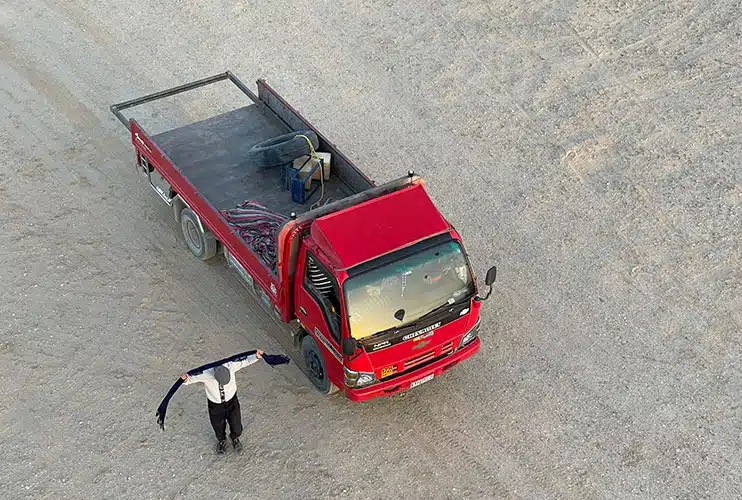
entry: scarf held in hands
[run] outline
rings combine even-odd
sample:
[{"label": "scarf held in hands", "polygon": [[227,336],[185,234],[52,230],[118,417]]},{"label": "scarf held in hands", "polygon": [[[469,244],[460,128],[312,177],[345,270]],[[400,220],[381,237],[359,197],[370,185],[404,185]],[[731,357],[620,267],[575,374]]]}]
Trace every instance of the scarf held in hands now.
[{"label": "scarf held in hands", "polygon": [[[228,362],[237,361],[241,361],[245,359],[249,356],[257,353],[256,349],[240,353],[226,358],[197,367],[186,372],[189,377],[200,374],[207,370],[224,364]],[[157,422],[163,431],[165,430],[164,422],[168,404],[171,398],[184,382],[181,377],[175,382],[161,402],[156,412]],[[287,356],[281,355],[273,355],[264,353],[261,357],[265,362],[272,366],[283,364],[287,364],[291,361]]]}]

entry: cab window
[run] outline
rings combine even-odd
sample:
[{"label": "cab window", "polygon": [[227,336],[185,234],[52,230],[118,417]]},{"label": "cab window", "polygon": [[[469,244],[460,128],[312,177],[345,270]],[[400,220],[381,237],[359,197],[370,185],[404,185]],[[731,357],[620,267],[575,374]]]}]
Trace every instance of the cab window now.
[{"label": "cab window", "polygon": [[341,336],[340,319],[340,309],[339,288],[335,279],[329,271],[318,261],[316,257],[307,251],[307,258],[305,268],[304,283],[304,287],[307,291],[314,299],[320,307],[334,339],[339,345]]}]

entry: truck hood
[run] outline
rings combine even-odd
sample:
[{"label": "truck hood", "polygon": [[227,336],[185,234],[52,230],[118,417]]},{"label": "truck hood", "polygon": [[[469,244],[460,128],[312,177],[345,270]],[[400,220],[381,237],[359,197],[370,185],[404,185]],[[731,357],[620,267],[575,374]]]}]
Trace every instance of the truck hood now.
[{"label": "truck hood", "polygon": [[360,341],[376,376],[380,380],[425,364],[430,361],[455,350],[462,335],[474,327],[479,317],[478,307],[472,307],[472,300],[460,304],[454,305],[443,313],[424,322],[419,322],[415,327],[403,329]]}]

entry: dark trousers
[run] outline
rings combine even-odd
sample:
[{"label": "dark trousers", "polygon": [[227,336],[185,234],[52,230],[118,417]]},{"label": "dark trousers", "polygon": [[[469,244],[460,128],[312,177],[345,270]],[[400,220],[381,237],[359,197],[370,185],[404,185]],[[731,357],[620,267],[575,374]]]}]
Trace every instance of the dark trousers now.
[{"label": "dark trousers", "polygon": [[214,403],[207,399],[210,420],[218,441],[222,441],[226,439],[226,424],[229,423],[230,431],[230,439],[238,438],[242,433],[243,429],[241,419],[241,414],[239,401],[236,394],[232,399],[224,403]]}]

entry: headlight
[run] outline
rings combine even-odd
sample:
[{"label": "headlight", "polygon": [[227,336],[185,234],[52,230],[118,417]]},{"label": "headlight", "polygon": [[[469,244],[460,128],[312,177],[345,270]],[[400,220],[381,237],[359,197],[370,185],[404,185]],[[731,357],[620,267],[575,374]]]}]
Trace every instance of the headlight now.
[{"label": "headlight", "polygon": [[344,367],[344,382],[347,387],[358,388],[366,386],[376,382],[376,378],[374,373],[370,372],[360,372],[348,369],[347,367]]},{"label": "headlight", "polygon": [[460,342],[459,347],[460,348],[466,345],[472,341],[477,337],[480,324],[479,318],[476,323],[462,338]]}]

